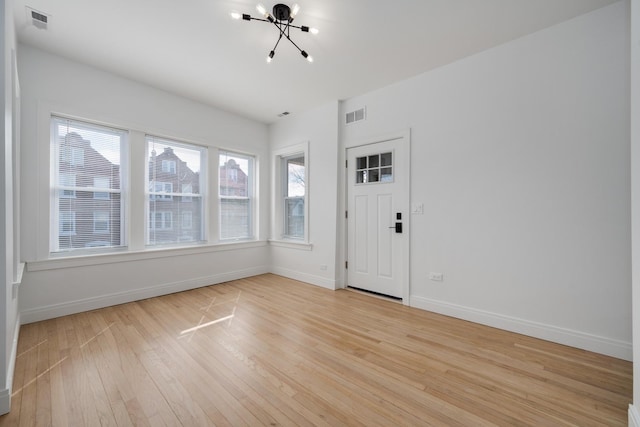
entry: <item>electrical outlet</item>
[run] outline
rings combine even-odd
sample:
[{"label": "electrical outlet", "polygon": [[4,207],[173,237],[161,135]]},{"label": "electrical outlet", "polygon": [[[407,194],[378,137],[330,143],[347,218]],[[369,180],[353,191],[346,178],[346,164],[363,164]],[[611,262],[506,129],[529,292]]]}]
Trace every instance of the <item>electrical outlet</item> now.
[{"label": "electrical outlet", "polygon": [[320,265],[320,270],[322,271],[326,271],[327,269],[327,265]]},{"label": "electrical outlet", "polygon": [[429,275],[429,279],[433,281],[443,281],[443,273],[438,273],[430,272]]}]

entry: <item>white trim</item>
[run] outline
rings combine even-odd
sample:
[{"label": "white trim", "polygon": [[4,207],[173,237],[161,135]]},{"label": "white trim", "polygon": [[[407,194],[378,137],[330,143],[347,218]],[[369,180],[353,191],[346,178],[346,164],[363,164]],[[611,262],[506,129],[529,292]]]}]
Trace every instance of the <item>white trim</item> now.
[{"label": "white trim", "polygon": [[[272,191],[271,198],[272,202],[271,209],[271,222],[270,233],[272,237],[271,241],[282,242],[286,241],[282,237],[284,233],[284,210],[281,202],[283,198],[283,190],[282,185],[284,177],[282,167],[282,160],[287,157],[298,154],[303,154],[305,165],[305,184],[304,207],[304,238],[300,240],[305,244],[310,244],[310,205],[311,201],[310,158],[310,147],[309,140],[301,143],[284,147],[271,151],[272,170],[271,175],[271,187]],[[292,247],[283,245],[282,247]]]},{"label": "white trim", "polygon": [[270,239],[268,241],[270,246],[281,247],[285,248],[302,250],[306,251],[310,251],[314,248],[312,243],[306,243],[302,241],[286,240],[278,240]]},{"label": "white trim", "polygon": [[629,427],[640,427],[640,413],[635,405],[631,404],[629,405],[628,414],[628,423]]},{"label": "white trim", "polygon": [[21,323],[19,315],[18,317],[14,332],[7,373],[6,389],[0,390],[0,415],[3,415],[9,412],[11,408],[11,398],[13,386],[13,380],[15,369],[15,364],[17,356],[17,349],[20,327]]},{"label": "white trim", "polygon": [[55,259],[55,258],[44,260],[27,262],[27,272],[38,271],[106,264],[172,257],[192,255],[206,253],[254,248],[267,246],[267,241],[248,241],[240,242],[234,241],[234,242],[214,244],[205,244],[186,247],[150,247],[144,250],[138,251],[128,251],[76,256]]},{"label": "white trim", "polygon": [[[404,305],[410,305],[410,298],[411,288],[410,284],[411,230],[411,182],[412,178],[411,173],[411,128],[400,131],[398,131],[358,140],[345,142],[344,152],[344,160],[348,159],[348,150],[354,148],[367,145],[397,140],[404,144],[404,164],[406,165],[405,172],[407,174],[406,201],[404,208],[405,216],[403,233],[407,235],[403,247],[402,286],[402,300]],[[342,177],[345,191],[341,213],[347,210],[349,193],[347,173],[347,168],[345,167]],[[348,260],[348,219],[344,218],[344,253],[343,266]],[[348,272],[345,267],[344,271],[344,282],[339,284],[342,289],[348,287]]]},{"label": "white trim", "polygon": [[121,292],[73,301],[21,311],[21,321],[25,324],[97,309],[130,302],[198,288],[268,273],[269,269],[266,265],[209,276],[206,276],[182,281],[167,283],[130,291]]},{"label": "white trim", "polygon": [[324,277],[313,275],[285,268],[272,266],[270,270],[271,273],[281,276],[296,280],[310,284],[324,288],[332,290],[336,290],[336,280],[328,279]]},{"label": "white trim", "polygon": [[411,296],[410,305],[417,308],[469,321],[529,336],[562,344],[630,361],[632,360],[632,343],[613,339],[555,326],[504,315],[417,296]]},{"label": "white trim", "polygon": [[11,407],[11,390],[7,388],[0,390],[0,415],[2,415],[6,414],[10,411]]}]

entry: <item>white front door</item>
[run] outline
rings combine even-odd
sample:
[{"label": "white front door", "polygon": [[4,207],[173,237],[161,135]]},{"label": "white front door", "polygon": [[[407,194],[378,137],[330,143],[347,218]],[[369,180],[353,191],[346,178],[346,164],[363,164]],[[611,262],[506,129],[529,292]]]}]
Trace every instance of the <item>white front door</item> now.
[{"label": "white front door", "polygon": [[398,298],[408,298],[407,272],[409,215],[408,208],[408,150],[406,137],[390,140],[347,149],[347,186],[348,200],[347,205],[348,249],[347,286]]}]

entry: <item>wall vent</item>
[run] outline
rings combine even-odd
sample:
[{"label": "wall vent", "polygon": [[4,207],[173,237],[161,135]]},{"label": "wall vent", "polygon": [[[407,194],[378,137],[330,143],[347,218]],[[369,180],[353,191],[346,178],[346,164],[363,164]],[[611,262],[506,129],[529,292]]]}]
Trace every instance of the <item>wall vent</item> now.
[{"label": "wall vent", "polygon": [[366,116],[366,111],[365,107],[364,107],[357,110],[350,112],[346,113],[346,124],[349,124],[363,120],[365,120]]},{"label": "wall vent", "polygon": [[48,29],[50,15],[44,13],[26,6],[27,18],[28,22],[31,22],[33,26],[39,29],[44,29],[44,30]]}]

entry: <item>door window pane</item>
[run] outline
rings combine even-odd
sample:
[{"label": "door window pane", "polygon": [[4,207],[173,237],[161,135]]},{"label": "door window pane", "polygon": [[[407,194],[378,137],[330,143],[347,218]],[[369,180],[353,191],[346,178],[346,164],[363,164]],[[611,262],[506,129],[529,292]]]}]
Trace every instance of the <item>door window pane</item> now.
[{"label": "door window pane", "polygon": [[376,154],[356,158],[356,175],[355,180],[356,184],[364,184],[382,182],[393,182],[393,169],[392,160],[393,156],[391,152]]}]

